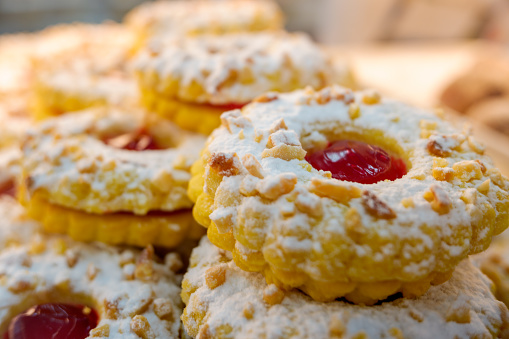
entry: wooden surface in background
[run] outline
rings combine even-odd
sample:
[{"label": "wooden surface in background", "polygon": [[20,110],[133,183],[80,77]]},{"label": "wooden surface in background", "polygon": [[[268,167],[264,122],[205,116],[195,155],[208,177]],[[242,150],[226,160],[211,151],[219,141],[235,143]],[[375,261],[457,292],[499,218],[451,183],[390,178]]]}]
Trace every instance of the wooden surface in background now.
[{"label": "wooden surface in background", "polygon": [[[480,55],[494,51],[500,51],[500,47],[491,45],[483,42],[472,41],[459,43],[415,43],[338,47],[326,47],[325,49],[337,58],[344,60],[349,64],[361,88],[373,88],[378,90],[383,94],[409,103],[420,107],[429,108],[437,108],[440,94],[447,84],[460,74],[470,68]],[[464,120],[472,125],[476,138],[487,146],[487,152],[505,175],[509,177],[509,137],[486,126],[474,120],[469,120],[458,113],[450,112],[451,118],[455,120]]]}]

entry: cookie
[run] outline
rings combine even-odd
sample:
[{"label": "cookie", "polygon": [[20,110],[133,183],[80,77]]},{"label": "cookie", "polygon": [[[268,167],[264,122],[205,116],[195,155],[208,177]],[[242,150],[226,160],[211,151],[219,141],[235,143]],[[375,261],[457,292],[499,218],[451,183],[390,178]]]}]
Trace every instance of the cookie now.
[{"label": "cookie", "polygon": [[182,128],[207,134],[220,125],[220,114],[227,110],[240,107],[266,91],[289,91],[309,85],[319,89],[327,84],[332,67],[327,56],[304,34],[276,33],[246,33],[217,36],[206,35],[194,38],[178,38],[164,42],[154,43],[139,54],[134,63],[141,94],[142,104],[149,109],[173,121]]},{"label": "cookie", "polygon": [[42,222],[46,231],[70,234],[75,240],[88,241],[98,240],[112,244],[128,244],[140,246],[151,244],[169,247],[175,246],[196,228],[189,209],[193,205],[185,194],[190,176],[189,168],[193,160],[197,158],[204,141],[202,136],[183,131],[170,123],[140,111],[111,108],[97,108],[48,120],[30,132],[23,145],[23,170],[19,197],[28,207],[29,215]]},{"label": "cookie", "polygon": [[209,137],[201,158],[193,167],[188,196],[196,203],[193,213],[198,222],[208,228],[208,236],[212,243],[233,253],[234,262],[243,270],[263,272],[267,280],[283,288],[299,287],[318,301],[330,301],[342,296],[355,303],[373,303],[398,292],[407,297],[421,296],[431,285],[446,281],[458,263],[470,255],[487,249],[493,235],[501,233],[508,225],[508,181],[493,165],[469,130],[459,130],[435,114],[384,98],[373,92],[353,92],[333,85],[315,93],[311,88],[286,94],[268,93],[242,109],[223,113],[221,126]]},{"label": "cookie", "polygon": [[503,338],[508,335],[509,313],[505,305],[494,299],[491,293],[489,280],[467,260],[460,263],[449,281],[439,286],[432,287],[423,295],[416,299],[399,298],[385,301],[373,306],[354,305],[344,301],[325,303],[315,301],[299,291],[284,292],[273,285],[268,285],[260,273],[245,272],[235,265],[228,253],[213,246],[207,239],[203,239],[192,255],[191,267],[184,277],[182,295],[186,305],[182,318],[185,330],[192,336],[200,339],[209,338],[366,338],[374,339],[385,338]]}]

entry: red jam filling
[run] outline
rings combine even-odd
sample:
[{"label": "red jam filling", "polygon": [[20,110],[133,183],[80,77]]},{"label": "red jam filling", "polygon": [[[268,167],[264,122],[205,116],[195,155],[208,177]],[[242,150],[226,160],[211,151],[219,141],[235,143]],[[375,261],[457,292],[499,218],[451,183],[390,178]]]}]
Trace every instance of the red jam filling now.
[{"label": "red jam filling", "polygon": [[97,326],[98,320],[98,314],[93,310],[84,306],[79,305],[59,304],[49,303],[32,307],[24,313],[17,316],[12,320],[9,326],[8,332],[4,335],[3,339],[31,339],[35,338],[42,339],[82,339],[87,337],[90,331]]},{"label": "red jam filling", "polygon": [[231,103],[227,104],[222,104],[220,105],[208,104],[212,107],[221,109],[226,112],[227,111],[233,110],[236,109],[240,109],[246,105],[248,104],[246,103],[243,104],[239,103]]},{"label": "red jam filling", "polygon": [[391,156],[385,151],[379,147],[358,141],[346,140],[340,140],[329,143],[328,147],[323,150],[307,155],[306,159],[314,168],[319,170],[330,171],[335,179],[360,183],[365,184],[371,184],[385,180],[394,180],[400,178],[406,174],[406,167],[403,160]]},{"label": "red jam filling", "polygon": [[12,197],[15,197],[16,191],[16,189],[13,181],[9,181],[2,183],[0,183],[0,195],[8,195]]},{"label": "red jam filling", "polygon": [[159,150],[165,149],[164,147],[160,147],[156,142],[152,136],[144,129],[141,129],[135,132],[128,133],[104,139],[104,143],[115,148],[134,151]]}]

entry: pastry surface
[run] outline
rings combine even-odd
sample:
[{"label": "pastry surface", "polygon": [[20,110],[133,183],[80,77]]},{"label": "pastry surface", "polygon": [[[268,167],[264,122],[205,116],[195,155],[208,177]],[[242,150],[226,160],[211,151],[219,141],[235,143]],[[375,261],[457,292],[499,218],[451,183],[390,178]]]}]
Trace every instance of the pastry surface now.
[{"label": "pastry surface", "polygon": [[506,307],[490,294],[490,281],[467,260],[459,264],[451,279],[442,285],[432,287],[422,296],[414,300],[401,298],[372,306],[353,305],[343,301],[324,303],[317,302],[297,291],[281,292],[273,285],[268,286],[261,274],[245,272],[236,266],[227,252],[219,250],[204,238],[193,252],[190,271],[184,276],[182,296],[187,305],[182,318],[186,330],[192,336],[198,338],[345,338],[445,338],[505,338],[508,334],[508,312]]}]

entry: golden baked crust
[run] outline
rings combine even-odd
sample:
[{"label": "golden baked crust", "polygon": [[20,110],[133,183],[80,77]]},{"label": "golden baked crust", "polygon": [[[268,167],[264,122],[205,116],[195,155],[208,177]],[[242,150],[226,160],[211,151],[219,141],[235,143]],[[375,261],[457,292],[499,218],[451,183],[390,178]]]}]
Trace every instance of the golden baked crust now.
[{"label": "golden baked crust", "polygon": [[[61,51],[57,51],[49,55],[36,57],[35,63],[34,98],[33,113],[36,118],[42,119],[95,106],[103,106],[108,104],[121,105],[125,107],[133,106],[137,103],[138,95],[135,81],[128,70],[135,36],[133,32],[124,26],[112,23],[106,23],[98,25],[76,25],[62,26],[54,28],[52,33],[55,37],[62,36],[74,40],[74,45]],[[44,39],[44,32],[40,39]]]},{"label": "golden baked crust", "polygon": [[[153,116],[137,111],[112,108],[99,108],[56,118],[45,122],[30,132],[23,146],[23,178],[28,200],[33,194],[38,193],[51,203],[66,207],[91,213],[102,214],[123,211],[143,215],[152,210],[172,211],[193,206],[185,194],[190,176],[189,169],[192,162],[196,159],[203,144],[204,138],[181,130],[170,123]],[[168,149],[138,152],[119,149],[106,145],[102,139],[136,132],[144,128],[161,145]]]},{"label": "golden baked crust", "polygon": [[451,279],[442,285],[432,287],[422,296],[413,300],[400,298],[372,306],[353,305],[344,301],[325,303],[315,301],[298,291],[283,292],[273,285],[268,285],[261,274],[244,272],[235,265],[228,253],[213,246],[207,239],[203,239],[192,255],[190,268],[184,277],[182,297],[186,305],[182,318],[185,330],[193,337],[214,339],[253,338],[362,338],[367,339],[396,338],[451,338],[505,338],[508,334],[509,312],[503,304],[495,300],[491,293],[489,280],[467,260],[459,264]]},{"label": "golden baked crust", "polygon": [[133,9],[125,16],[124,23],[138,33],[138,46],[142,46],[148,40],[155,38],[166,38],[173,35],[183,36],[191,36],[205,34],[220,34],[240,32],[250,32],[283,29],[283,14],[275,2],[262,0],[241,0],[216,3],[207,1],[167,1],[147,2]]},{"label": "golden baked crust", "polygon": [[[478,253],[489,246],[492,237],[507,228],[509,215],[508,182],[483,154],[483,147],[475,141],[469,130],[459,131],[438,116],[367,92],[353,94],[348,90],[333,86],[318,92],[309,89],[286,94],[267,94],[241,110],[224,113],[221,118],[223,125],[209,137],[201,159],[193,167],[188,196],[196,203],[193,213],[197,221],[208,228],[208,236],[212,243],[233,253],[234,262],[245,271],[263,271],[267,280],[285,288],[296,287],[304,290],[317,300],[331,300],[343,296],[354,302],[373,303],[397,292],[409,297],[422,295],[430,286],[447,280],[455,266],[470,254]],[[306,152],[322,148],[330,141],[346,138],[363,141],[380,146],[404,159],[409,172],[400,179],[367,185],[331,179],[331,173],[314,169],[304,158]],[[379,282],[384,282],[385,289],[379,288]]]}]

